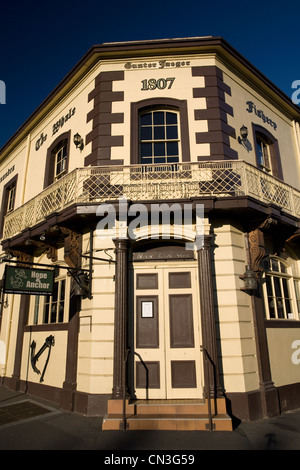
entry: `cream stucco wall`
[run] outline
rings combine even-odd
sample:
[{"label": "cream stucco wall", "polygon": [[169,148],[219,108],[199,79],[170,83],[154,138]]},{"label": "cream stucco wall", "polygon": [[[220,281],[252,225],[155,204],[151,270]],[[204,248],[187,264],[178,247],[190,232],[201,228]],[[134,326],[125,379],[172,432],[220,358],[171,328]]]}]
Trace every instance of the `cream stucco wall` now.
[{"label": "cream stucco wall", "polygon": [[[223,80],[231,89],[231,96],[225,93],[225,101],[233,107],[233,116],[228,115],[228,122],[236,131],[236,137],[240,136],[240,129],[243,124],[248,128],[248,146],[240,145],[237,139],[230,137],[230,143],[232,148],[238,152],[238,158],[256,166],[255,142],[252,130],[252,124],[260,125],[272,134],[278,141],[280,155],[283,173],[284,182],[298,189],[300,185],[299,137],[297,138],[293,121],[276,106],[274,102],[266,99],[262,94],[257,91],[257,84],[253,82],[250,85],[240,78],[239,75],[230,70],[222,63],[216,60],[216,64],[220,67],[223,72]],[[263,120],[253,112],[248,112],[249,107],[246,101],[252,101],[255,105],[257,111],[261,110],[270,120],[276,123],[276,128]]]},{"label": "cream stucco wall", "polygon": [[[118,70],[124,70],[124,80],[116,81],[113,84],[113,91],[124,91],[124,102],[113,102],[112,112],[124,112],[124,122],[120,124],[112,124],[112,135],[124,135],[124,147],[116,147],[112,149],[112,159],[124,159],[124,164],[130,164],[130,157],[131,111],[130,107],[132,103],[151,98],[173,98],[187,101],[188,113],[188,123],[190,139],[190,152],[191,161],[196,162],[197,156],[202,155],[206,156],[210,155],[210,144],[195,144],[195,132],[205,132],[208,130],[207,121],[196,121],[194,117],[194,109],[206,109],[206,98],[193,99],[193,88],[205,87],[204,77],[193,77],[191,73],[191,67],[214,65],[214,57],[196,58],[184,55],[186,56],[167,57],[163,57],[169,64],[184,63],[185,65],[179,67],[173,66],[166,68],[160,68],[161,57],[154,57],[145,60],[149,62],[156,64],[156,68],[148,68],[140,69],[137,67],[145,61],[135,59],[112,64],[104,63],[101,67],[101,71]],[[143,80],[153,79],[158,80],[162,78],[166,79],[170,77],[176,78],[169,90],[170,81],[165,89],[143,90]],[[125,69],[125,63],[131,62],[138,68]]]},{"label": "cream stucco wall", "polygon": [[12,294],[4,297],[7,302],[7,306],[4,307],[2,311],[2,316],[0,338],[1,344],[0,371],[0,376],[10,376],[13,374],[16,342],[18,323],[18,317],[17,312],[19,312],[20,304],[20,296]]},{"label": "cream stucco wall", "polygon": [[[25,139],[21,144],[17,146],[14,150],[4,161],[0,162],[0,204],[2,203],[4,187],[8,183],[17,175],[17,189],[15,197],[15,208],[23,204],[23,196],[25,189],[25,174],[26,168],[27,146],[29,139]],[[2,251],[1,244],[0,247],[0,255]]]},{"label": "cream stucco wall", "polygon": [[[295,324],[293,321],[293,326],[289,327],[288,323],[284,320],[284,324],[280,328],[281,319],[277,320],[275,324],[267,326],[267,338],[269,351],[272,379],[274,382],[275,386],[281,386],[299,382],[300,372],[300,329],[297,324],[300,317],[298,310],[292,283],[294,278],[300,280],[300,261],[297,255],[290,247],[280,254],[280,259],[284,260],[287,268],[287,274],[289,278],[289,288],[291,299],[291,308],[293,315],[293,320],[297,320]],[[265,291],[265,301],[267,302]]]},{"label": "cream stucco wall", "polygon": [[31,350],[30,346],[34,340],[36,344],[35,354],[37,353],[44,344],[46,339],[49,335],[53,335],[55,343],[51,348],[49,360],[45,371],[44,382],[46,385],[55,387],[62,388],[65,377],[66,354],[67,352],[67,331],[46,331],[35,331],[33,332],[25,332],[24,337],[22,354],[21,375],[21,380],[28,381],[34,383],[39,383],[48,355],[49,349],[47,348],[40,357],[36,364],[37,369],[40,370],[40,375],[35,372],[34,371],[31,365]]},{"label": "cream stucco wall", "polygon": [[267,328],[267,336],[270,360],[272,379],[276,387],[299,382],[300,372],[300,328]]},{"label": "cream stucco wall", "polygon": [[212,258],[214,269],[217,334],[220,339],[219,345],[220,349],[219,353],[222,357],[220,371],[223,377],[225,392],[243,392],[258,389],[258,374],[253,321],[251,302],[249,296],[240,290],[243,284],[239,277],[245,272],[246,256],[244,234],[240,228],[230,225],[227,220],[219,222],[212,222],[213,232],[215,237]]},{"label": "cream stucco wall", "polygon": [[[93,260],[93,273],[92,290],[93,296],[92,300],[86,299],[82,301],[82,309],[80,313],[80,320],[77,381],[78,390],[91,393],[111,393],[112,389],[113,369],[114,318],[114,297],[115,283],[114,279],[115,269],[115,264],[99,260]],[[94,246],[93,257],[107,259],[114,258],[114,245],[112,240],[102,240],[94,234]],[[83,252],[90,253],[89,234],[84,236],[83,247]]]},{"label": "cream stucco wall", "polygon": [[[87,133],[91,131],[92,127],[92,122],[87,123],[86,115],[92,108],[92,103],[88,103],[88,95],[94,86],[94,79],[97,71],[91,72],[64,97],[60,102],[39,124],[31,133],[28,163],[28,169],[25,176],[26,180],[26,186],[23,203],[29,200],[44,189],[44,183],[45,169],[47,150],[60,134],[71,131],[71,136],[68,171],[84,166],[84,160],[91,150],[91,144],[86,145],[82,151],[76,148],[73,142],[73,136],[78,132],[84,140]],[[36,151],[36,145],[42,135],[48,137]],[[64,120],[63,124],[59,127],[57,132],[54,132],[54,126],[63,118]],[[71,116],[66,120],[66,116]]]}]

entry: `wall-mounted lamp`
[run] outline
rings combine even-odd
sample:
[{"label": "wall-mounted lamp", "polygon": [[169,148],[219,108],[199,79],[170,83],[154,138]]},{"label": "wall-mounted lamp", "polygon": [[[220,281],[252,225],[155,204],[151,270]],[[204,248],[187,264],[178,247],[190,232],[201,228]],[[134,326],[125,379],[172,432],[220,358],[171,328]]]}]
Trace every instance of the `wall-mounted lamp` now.
[{"label": "wall-mounted lamp", "polygon": [[247,127],[243,125],[240,129],[240,136],[238,137],[238,141],[240,144],[245,142],[248,136],[248,129]]},{"label": "wall-mounted lamp", "polygon": [[255,273],[251,267],[250,265],[246,265],[246,269],[245,274],[239,277],[244,281],[244,287],[240,289],[242,290],[251,293],[257,289],[258,287],[258,281]]},{"label": "wall-mounted lamp", "polygon": [[74,136],[73,141],[77,149],[78,147],[81,151],[82,150],[84,146],[83,139],[77,132]]},{"label": "wall-mounted lamp", "polygon": [[75,277],[74,275],[75,284],[73,290],[73,292],[75,296],[79,296],[85,298],[88,296],[90,286],[88,273],[83,272],[79,272],[77,276]]}]

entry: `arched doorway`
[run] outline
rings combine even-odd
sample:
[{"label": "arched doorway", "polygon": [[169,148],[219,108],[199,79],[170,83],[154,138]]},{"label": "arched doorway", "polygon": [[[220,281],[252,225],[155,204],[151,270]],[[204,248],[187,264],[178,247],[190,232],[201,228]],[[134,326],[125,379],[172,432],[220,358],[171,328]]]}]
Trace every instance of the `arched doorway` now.
[{"label": "arched doorway", "polygon": [[129,387],[131,395],[141,399],[198,398],[203,398],[203,360],[200,348],[201,342],[201,321],[199,295],[198,264],[193,251],[187,250],[184,244],[173,240],[146,240],[133,245],[131,261],[129,268],[129,304],[128,321],[130,354],[129,369]]}]

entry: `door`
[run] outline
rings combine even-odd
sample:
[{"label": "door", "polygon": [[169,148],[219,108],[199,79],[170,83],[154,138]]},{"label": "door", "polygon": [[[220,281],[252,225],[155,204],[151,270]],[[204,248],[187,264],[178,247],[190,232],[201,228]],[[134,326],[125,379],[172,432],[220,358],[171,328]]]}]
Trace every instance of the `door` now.
[{"label": "door", "polygon": [[168,265],[147,266],[136,263],[133,270],[134,286],[134,383],[137,398],[158,399],[177,398],[202,398],[203,385],[202,380],[202,354],[200,350],[200,320],[198,280],[197,267],[191,264],[182,266]]}]

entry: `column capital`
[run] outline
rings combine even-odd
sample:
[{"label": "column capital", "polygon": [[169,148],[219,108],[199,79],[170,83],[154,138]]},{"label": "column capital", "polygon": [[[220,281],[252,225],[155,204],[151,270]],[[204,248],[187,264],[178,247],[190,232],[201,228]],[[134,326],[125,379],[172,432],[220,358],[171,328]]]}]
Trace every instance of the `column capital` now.
[{"label": "column capital", "polygon": [[203,237],[203,246],[197,250],[198,252],[202,250],[209,250],[211,246],[211,242],[213,237],[212,236],[211,234],[204,234]]},{"label": "column capital", "polygon": [[115,244],[116,250],[120,251],[121,250],[127,250],[130,245],[130,240],[128,239],[124,239],[118,238],[113,240],[114,244]]}]

